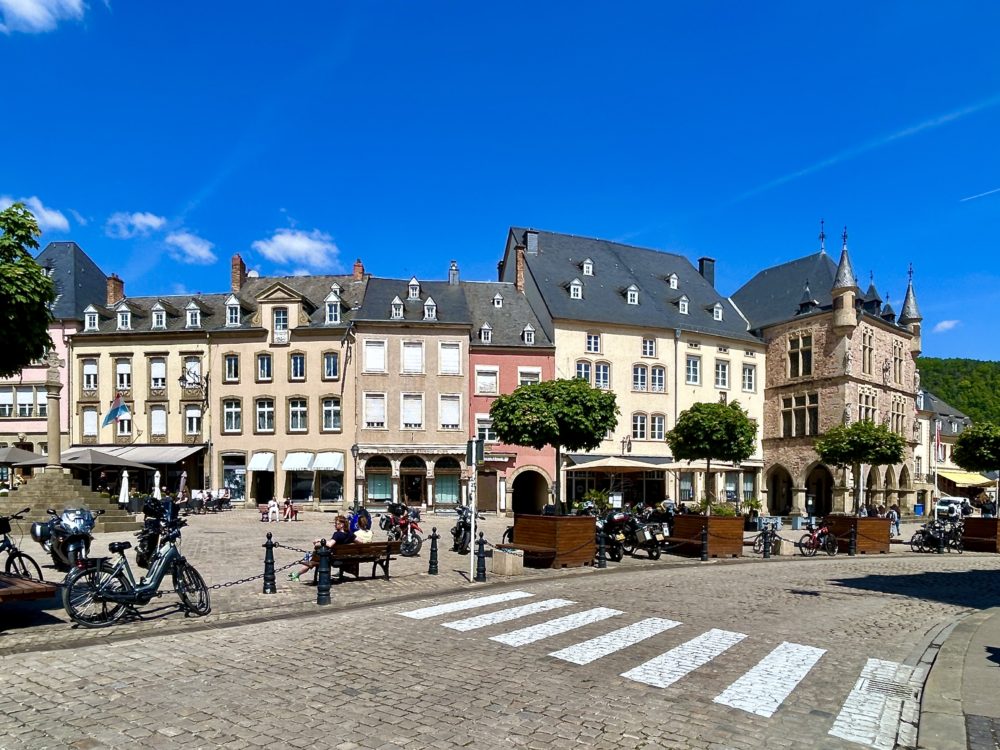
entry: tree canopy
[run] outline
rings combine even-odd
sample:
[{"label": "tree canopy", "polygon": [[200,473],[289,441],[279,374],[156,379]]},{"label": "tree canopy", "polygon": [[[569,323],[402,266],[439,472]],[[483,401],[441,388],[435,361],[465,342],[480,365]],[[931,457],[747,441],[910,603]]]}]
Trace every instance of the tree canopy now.
[{"label": "tree canopy", "polygon": [[549,445],[556,449],[556,470],[555,493],[557,502],[561,505],[560,477],[561,450],[591,450],[598,447],[608,431],[615,428],[619,411],[614,392],[593,388],[583,379],[557,379],[519,387],[513,393],[500,396],[493,402],[490,411],[494,431],[501,442],[541,449]]},{"label": "tree canopy", "polygon": [[50,307],[55,300],[55,290],[52,282],[30,254],[29,249],[37,249],[40,232],[36,219],[21,203],[15,203],[0,213],[0,308],[0,340],[4,341],[0,349],[0,377],[8,377],[16,374],[33,360],[40,359],[51,344],[48,328],[52,318]]},{"label": "tree canopy", "polygon": [[905,456],[905,441],[901,436],[893,432],[886,425],[864,420],[845,425],[839,425],[830,429],[815,441],[816,452],[825,463],[843,468],[850,466],[854,480],[854,509],[856,513],[860,505],[860,486],[861,464],[877,466],[902,463]]},{"label": "tree canopy", "polygon": [[921,386],[969,416],[976,422],[986,421],[1000,424],[1000,362],[957,358],[922,358],[917,359],[917,366],[920,372]]},{"label": "tree canopy", "polygon": [[667,433],[666,439],[676,460],[706,460],[706,475],[710,476],[712,460],[740,463],[750,457],[754,451],[757,432],[757,426],[737,401],[726,404],[707,402],[697,403],[680,414],[674,428]]},{"label": "tree canopy", "polygon": [[954,462],[963,469],[973,472],[986,472],[1000,469],[1000,425],[987,422],[982,422],[974,424],[962,432],[957,439],[952,457]]}]

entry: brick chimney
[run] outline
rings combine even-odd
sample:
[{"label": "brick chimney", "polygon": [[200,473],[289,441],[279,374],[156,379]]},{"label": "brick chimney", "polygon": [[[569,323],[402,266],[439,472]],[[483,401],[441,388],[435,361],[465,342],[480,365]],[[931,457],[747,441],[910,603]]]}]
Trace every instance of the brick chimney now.
[{"label": "brick chimney", "polygon": [[715,259],[707,257],[701,257],[699,260],[699,272],[714,289],[715,283]]},{"label": "brick chimney", "polygon": [[456,261],[452,260],[450,264],[448,275],[448,284],[452,286],[458,286],[460,277],[458,265]]},{"label": "brick chimney", "polygon": [[524,293],[525,259],[525,247],[521,245],[516,245],[515,250],[516,265],[515,268],[515,289],[519,292]]},{"label": "brick chimney", "polygon": [[362,261],[360,259],[356,259],[353,268],[353,280],[357,281],[361,281],[364,279],[365,271]]},{"label": "brick chimney", "polygon": [[124,282],[114,272],[107,277],[106,298],[106,305],[109,307],[114,306],[125,298],[124,287]]},{"label": "brick chimney", "polygon": [[239,292],[247,279],[247,270],[244,262],[239,254],[233,254],[231,262],[231,291],[235,294]]}]

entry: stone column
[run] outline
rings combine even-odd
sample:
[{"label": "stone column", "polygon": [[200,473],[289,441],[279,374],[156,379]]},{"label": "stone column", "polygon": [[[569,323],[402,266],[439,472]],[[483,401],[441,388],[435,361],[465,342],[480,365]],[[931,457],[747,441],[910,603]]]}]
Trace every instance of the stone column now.
[{"label": "stone column", "polygon": [[60,393],[62,386],[59,368],[65,365],[65,360],[60,360],[58,356],[54,350],[50,350],[46,359],[48,366],[46,377],[47,399],[47,424],[48,458],[46,468],[61,469]]},{"label": "stone column", "polygon": [[796,488],[792,487],[792,515],[806,516],[805,496],[806,497],[807,488]]}]

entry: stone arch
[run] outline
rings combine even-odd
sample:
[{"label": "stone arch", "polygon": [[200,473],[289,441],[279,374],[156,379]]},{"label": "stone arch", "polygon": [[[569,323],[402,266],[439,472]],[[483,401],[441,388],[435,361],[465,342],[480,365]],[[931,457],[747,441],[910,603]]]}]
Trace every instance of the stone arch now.
[{"label": "stone arch", "polygon": [[805,508],[808,516],[824,516],[830,514],[833,509],[833,492],[835,484],[835,477],[832,471],[823,463],[817,462],[808,467],[804,484],[806,489]]},{"label": "stone arch", "polygon": [[427,503],[427,463],[424,458],[414,455],[409,455],[402,459],[399,465],[400,501],[409,506],[415,506],[419,507]]},{"label": "stone arch", "polygon": [[880,504],[886,508],[898,501],[898,487],[894,467],[890,465],[886,467],[885,475],[884,490]]},{"label": "stone arch", "polygon": [[540,514],[544,505],[549,502],[549,484],[547,479],[537,468],[525,468],[517,471],[511,483],[511,491],[512,495],[511,506],[514,514]]},{"label": "stone arch", "polygon": [[867,506],[872,507],[879,505],[881,500],[882,490],[881,478],[878,466],[870,466],[865,482],[865,490],[863,504]]},{"label": "stone arch", "polygon": [[766,482],[768,493],[768,515],[787,515],[791,513],[793,501],[793,483],[791,473],[783,465],[777,464],[768,469]]}]

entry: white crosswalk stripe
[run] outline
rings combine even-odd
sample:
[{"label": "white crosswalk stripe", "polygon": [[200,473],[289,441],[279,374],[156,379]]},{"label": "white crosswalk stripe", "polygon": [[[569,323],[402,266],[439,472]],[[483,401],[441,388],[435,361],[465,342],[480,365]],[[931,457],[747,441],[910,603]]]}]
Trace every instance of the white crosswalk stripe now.
[{"label": "white crosswalk stripe", "polygon": [[716,629],[712,629],[697,637],[623,673],[622,677],[657,687],[667,687],[707,663],[745,638],[745,634]]},{"label": "white crosswalk stripe", "polygon": [[714,702],[740,709],[764,717],[771,717],[824,653],[825,649],[783,642],[756,665],[728,687],[725,691],[715,698]]},{"label": "white crosswalk stripe", "polygon": [[603,607],[599,607],[538,624],[499,635],[490,637],[491,640],[517,647],[525,645],[590,624],[623,614],[621,611]]},{"label": "white crosswalk stripe", "polygon": [[660,618],[647,618],[638,622],[572,646],[550,653],[549,656],[580,665],[585,665],[595,660],[626,648],[682,624],[676,621]]},{"label": "white crosswalk stripe", "polygon": [[450,613],[531,597],[533,594],[521,591],[513,591],[505,593],[471,598],[399,613],[400,615],[413,619],[424,619]]},{"label": "white crosswalk stripe", "polygon": [[829,733],[836,737],[882,750],[890,750],[896,746],[913,747],[916,743],[916,721],[919,716],[919,694],[926,672],[923,667],[912,667],[895,662],[876,659],[868,659],[857,682],[845,701]]},{"label": "white crosswalk stripe", "polygon": [[443,623],[443,626],[463,632],[509,621],[534,614],[575,604],[571,601],[562,599],[549,599],[521,606],[451,622]]}]

